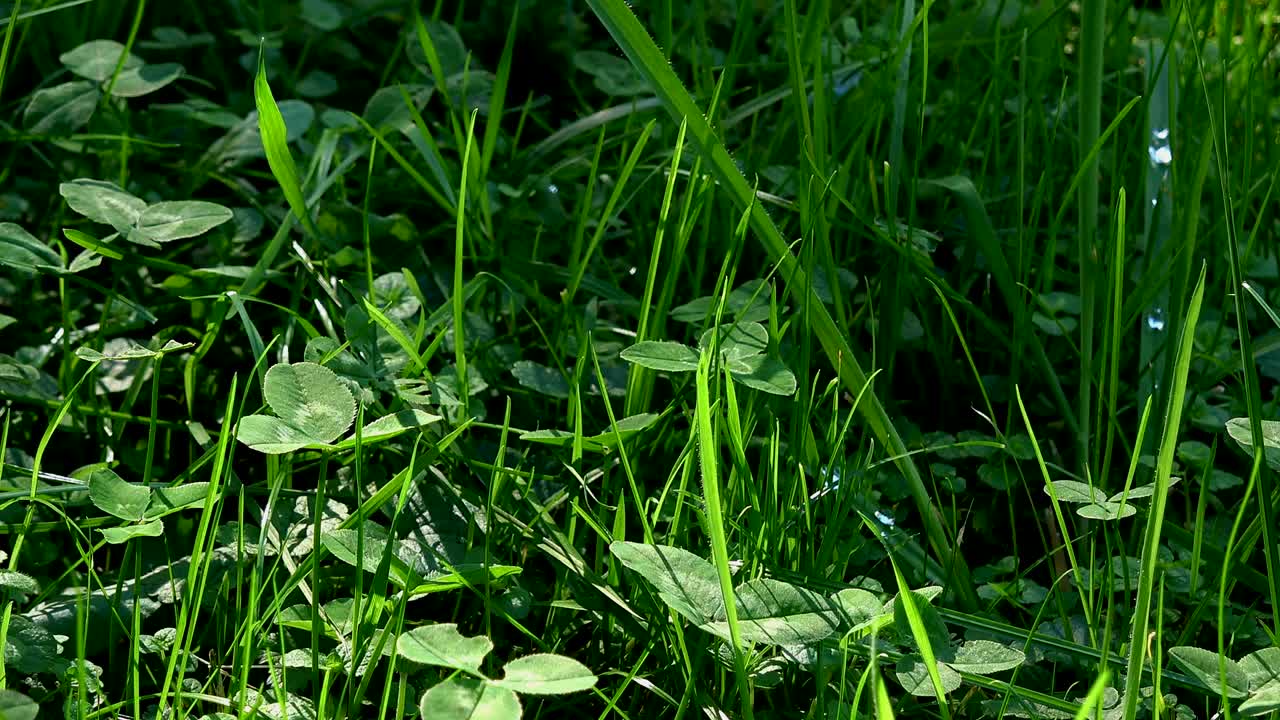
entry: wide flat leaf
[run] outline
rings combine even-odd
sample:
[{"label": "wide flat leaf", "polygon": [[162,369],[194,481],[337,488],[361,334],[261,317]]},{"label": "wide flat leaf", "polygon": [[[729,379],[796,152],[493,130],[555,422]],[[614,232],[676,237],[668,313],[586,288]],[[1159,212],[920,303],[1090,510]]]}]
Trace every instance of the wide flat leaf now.
[{"label": "wide flat leaf", "polygon": [[[1266,460],[1271,469],[1280,470],[1280,421],[1263,420],[1261,423]],[[1253,451],[1252,433],[1249,419],[1245,417],[1228,419],[1226,426],[1228,433],[1246,453],[1251,455]]]},{"label": "wide flat leaf", "polygon": [[[913,656],[909,656],[899,661],[895,668],[896,678],[903,688],[912,695],[922,697],[933,697],[936,693],[926,666],[920,658]],[[958,689],[962,683],[962,678],[960,674],[945,663],[939,662],[937,667],[941,682],[943,692],[948,694]]]},{"label": "wide flat leaf", "polygon": [[[363,117],[371,126],[380,131],[391,129],[404,132],[415,125],[409,104],[421,111],[431,97],[434,87],[420,84],[403,84],[381,88],[373,93],[364,108]],[[407,93],[409,101],[404,100]]]},{"label": "wide flat leaf", "polygon": [[39,712],[39,706],[35,701],[19,692],[5,689],[0,691],[0,718],[7,720],[35,720]]},{"label": "wide flat leaf", "polygon": [[406,409],[395,413],[381,417],[365,425],[361,431],[361,438],[366,441],[385,438],[440,421],[441,417],[418,409]]},{"label": "wide flat leaf", "polygon": [[1080,506],[1076,511],[1078,515],[1093,520],[1108,521],[1126,518],[1136,514],[1136,507],[1127,503],[1112,502],[1108,501]]},{"label": "wide flat leaf", "polygon": [[[122,55],[126,53],[125,47],[116,41],[108,40],[92,40],[60,55],[59,60],[71,72],[84,78],[101,83],[106,81],[113,75]],[[139,67],[145,64],[143,60],[131,54],[126,54],[122,71]]]},{"label": "wide flat leaf", "polygon": [[57,641],[48,630],[24,616],[15,614],[10,619],[4,652],[6,668],[25,674],[33,675],[51,671],[58,657],[59,646]]},{"label": "wide flat leaf", "polygon": [[887,616],[891,618],[891,614],[884,609],[883,604],[875,595],[868,591],[858,588],[845,588],[832,597],[833,606],[840,618],[846,624],[845,631],[855,631],[867,627],[871,624]]},{"label": "wide flat leaf", "polygon": [[[936,657],[943,660],[949,659],[951,652],[949,633],[944,622],[938,612],[929,602],[929,597],[924,593],[926,589],[911,591],[914,606],[924,625],[926,636]],[[906,607],[900,594],[892,600],[895,628],[902,638],[914,644],[915,640],[911,630]]]},{"label": "wide flat leaf", "polygon": [[291,364],[277,364],[266,372],[264,395],[267,402],[280,419],[309,436],[319,443],[330,443],[344,433],[352,424],[356,410],[355,400],[348,388],[331,369],[314,363],[302,362]]},{"label": "wide flat leaf", "polygon": [[111,515],[127,521],[138,521],[143,519],[151,497],[151,490],[144,485],[128,483],[110,469],[103,468],[94,471],[89,477],[88,484],[90,499],[97,508]]},{"label": "wide flat leaf", "polygon": [[150,502],[145,512],[145,518],[157,518],[185,509],[202,508],[208,493],[209,482],[191,482],[174,487],[153,489]]},{"label": "wide flat leaf", "polygon": [[[772,645],[804,645],[817,643],[839,630],[838,614],[828,599],[817,593],[777,580],[762,578],[743,583],[735,591],[739,635],[744,641]],[[703,629],[725,639],[730,637],[729,627],[722,610],[717,621],[703,625]]]},{"label": "wide flat leaf", "polygon": [[535,654],[513,660],[503,667],[504,677],[492,684],[517,692],[534,695],[557,695],[582,691],[594,687],[598,679],[586,666],[574,659],[556,654]]},{"label": "wide flat leaf", "polygon": [[795,375],[779,360],[770,356],[760,355],[739,360],[744,367],[744,372],[729,366],[735,380],[751,388],[775,395],[786,396],[793,395],[797,389],[797,381]]},{"label": "wide flat leaf", "polygon": [[569,397],[570,393],[569,383],[558,370],[540,364],[525,360],[515,362],[511,370],[512,374],[522,386],[544,395],[564,399]]},{"label": "wide flat leaf", "polygon": [[653,370],[665,372],[689,372],[696,371],[698,366],[698,354],[691,348],[681,343],[669,341],[644,341],[632,345],[621,352],[620,357],[627,361]]},{"label": "wide flat leaf", "polygon": [[101,532],[109,544],[122,544],[135,537],[161,537],[164,532],[163,520],[156,518],[140,524],[133,524],[111,528],[101,528]]},{"label": "wide flat leaf", "polygon": [[[1059,502],[1080,503],[1099,503],[1107,501],[1107,495],[1100,489],[1081,482],[1070,480],[1054,480],[1052,484],[1052,492],[1055,493]],[[1045,494],[1050,494],[1050,488],[1047,484],[1044,489]]]},{"label": "wide flat leaf", "polygon": [[1169,649],[1170,658],[1176,666],[1196,679],[1215,694],[1223,691],[1222,682],[1219,672],[1220,660],[1225,663],[1226,693],[1227,697],[1236,699],[1247,697],[1250,683],[1249,676],[1239,664],[1229,658],[1222,658],[1216,653],[1205,649],[1189,646],[1178,646]]},{"label": "wide flat leaf", "polygon": [[1239,706],[1238,711],[1245,716],[1254,717],[1263,715],[1280,709],[1280,680],[1274,680],[1257,689]]},{"label": "wide flat leaf", "polygon": [[989,640],[972,640],[964,643],[947,663],[957,671],[985,675],[1012,669],[1022,664],[1025,660],[1025,654],[1018,650]]},{"label": "wide flat leaf", "polygon": [[241,418],[237,426],[236,439],[253,449],[266,454],[282,454],[291,452],[317,444],[310,434],[276,417],[258,414]]},{"label": "wide flat leaf", "polygon": [[456,624],[433,624],[412,629],[399,636],[396,647],[400,656],[420,664],[445,667],[472,672],[478,672],[483,660],[493,649],[493,643],[485,636],[465,637],[458,631]]},{"label": "wide flat leaf", "polygon": [[111,89],[111,96],[128,98],[139,97],[156,91],[171,83],[183,75],[184,69],[182,65],[175,63],[163,63],[161,64],[148,64],[122,71]]},{"label": "wide flat leaf", "polygon": [[761,323],[741,321],[707,329],[701,336],[697,348],[702,349],[710,346],[713,339],[718,338],[719,347],[723,357],[732,360],[741,360],[764,353],[768,346],[768,332]]},{"label": "wide flat leaf", "polygon": [[1250,687],[1255,690],[1276,681],[1280,681],[1280,647],[1270,647],[1248,654],[1240,660],[1239,664],[1249,678]]},{"label": "wide flat leaf", "polygon": [[169,201],[152,204],[143,211],[138,219],[136,230],[144,235],[153,242],[160,243],[181,239],[196,237],[232,219],[233,214],[230,209],[219,204],[201,201]]},{"label": "wide flat leaf", "polygon": [[13,268],[27,275],[32,275],[44,266],[60,269],[64,267],[61,257],[48,246],[41,242],[20,226],[13,223],[0,223],[0,266]]},{"label": "wide flat leaf", "polygon": [[61,137],[73,134],[88,123],[97,107],[102,94],[96,83],[81,80],[75,80],[40,90],[34,93],[23,114],[23,126],[34,135]]},{"label": "wide flat leaf", "polygon": [[611,553],[622,563],[654,586],[662,599],[674,610],[699,625],[717,620],[723,611],[723,599],[716,570],[707,560],[682,549],[670,546],[614,541],[609,547]]},{"label": "wide flat leaf", "polygon": [[519,720],[522,712],[518,696],[509,689],[498,687],[475,678],[463,677],[454,677],[429,688],[422,696],[419,705],[420,717],[445,720]]},{"label": "wide flat leaf", "polygon": [[111,183],[90,179],[78,179],[59,185],[59,192],[72,210],[96,222],[109,225],[121,233],[127,233],[137,222],[142,213],[147,207],[147,203]]}]

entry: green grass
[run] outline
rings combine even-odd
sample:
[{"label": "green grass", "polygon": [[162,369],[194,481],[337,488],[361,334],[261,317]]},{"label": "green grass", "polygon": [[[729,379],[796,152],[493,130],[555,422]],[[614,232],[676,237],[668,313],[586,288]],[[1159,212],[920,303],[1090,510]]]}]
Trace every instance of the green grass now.
[{"label": "green grass", "polygon": [[1211,718],[1280,716],[1280,567],[1275,470],[1280,469],[1280,276],[1274,198],[1279,101],[1276,2],[1175,4],[1150,10],[1103,2],[835,3],[824,0],[407,2],[128,3],[8,2],[0,65],[0,429],[0,718],[859,718]]}]

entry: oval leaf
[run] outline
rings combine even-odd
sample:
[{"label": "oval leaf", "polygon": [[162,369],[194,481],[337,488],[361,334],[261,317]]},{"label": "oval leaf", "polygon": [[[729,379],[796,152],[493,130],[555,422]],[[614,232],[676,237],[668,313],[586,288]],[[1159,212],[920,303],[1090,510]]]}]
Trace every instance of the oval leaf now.
[{"label": "oval leaf", "polygon": [[199,201],[172,201],[152,204],[143,211],[138,219],[137,230],[153,242],[161,243],[198,236],[232,219],[233,214],[230,209],[215,203]]},{"label": "oval leaf", "polygon": [[397,652],[403,657],[419,664],[445,667],[478,673],[482,661],[493,650],[493,643],[485,636],[466,638],[459,633],[455,624],[434,624],[413,629],[400,635],[397,641]]},{"label": "oval leaf", "polygon": [[1020,651],[989,640],[973,640],[965,643],[957,650],[953,659],[949,660],[947,664],[957,671],[985,675],[1012,669],[1022,664],[1025,660],[1025,655]]},{"label": "oval leaf", "polygon": [[1076,509],[1077,514],[1088,519],[1104,521],[1109,521],[1126,518],[1136,514],[1136,507],[1127,503],[1111,502],[1104,502],[1093,504],[1084,505]]},{"label": "oval leaf", "polygon": [[90,499],[97,508],[109,514],[127,521],[137,521],[143,519],[151,497],[151,490],[144,485],[132,484],[127,482],[110,469],[103,468],[94,471],[89,477],[88,484]]},{"label": "oval leaf", "polygon": [[163,520],[157,518],[144,523],[112,528],[102,528],[101,532],[109,544],[122,544],[136,537],[160,537],[164,532]]},{"label": "oval leaf", "polygon": [[13,268],[25,274],[32,275],[44,266],[61,269],[64,265],[60,256],[49,247],[37,239],[20,226],[13,223],[0,223],[0,265]]},{"label": "oval leaf", "polygon": [[[108,40],[94,40],[85,43],[59,56],[59,61],[73,73],[87,79],[101,83],[106,81],[113,75],[122,55],[126,53],[125,47],[116,41]],[[128,53],[124,61],[122,72],[142,66],[144,63],[140,58]]]},{"label": "oval leaf", "polygon": [[764,326],[755,322],[738,322],[707,329],[699,339],[698,348],[703,349],[709,347],[713,339],[718,336],[720,351],[725,358],[731,360],[741,360],[764,353],[768,346],[768,333]]},{"label": "oval leaf", "polygon": [[1249,689],[1249,677],[1237,663],[1228,658],[1222,658],[1216,653],[1204,649],[1188,646],[1179,646],[1170,648],[1169,655],[1174,664],[1197,680],[1215,694],[1223,691],[1219,670],[1220,659],[1225,664],[1226,674],[1226,685],[1225,690],[1227,697],[1236,699],[1246,697]]},{"label": "oval leaf", "polygon": [[735,380],[754,389],[775,395],[786,396],[793,395],[797,389],[797,381],[795,376],[781,361],[769,356],[761,355],[740,360],[741,364],[745,366],[745,373],[729,366]]},{"label": "oval leaf", "polygon": [[[749,581],[739,586],[735,591],[740,638],[746,641],[771,645],[805,645],[814,644],[833,634],[840,627],[836,610],[824,596],[778,580],[763,578]],[[728,623],[723,621],[723,611],[718,622],[703,625],[703,629],[725,639],[730,637]]]},{"label": "oval leaf", "polygon": [[718,619],[723,610],[723,599],[716,570],[708,561],[687,551],[671,546],[615,541],[609,547],[611,553],[627,567],[648,581],[657,589],[660,596],[670,607],[694,622],[701,625]]},{"label": "oval leaf", "polygon": [[519,720],[522,712],[518,696],[510,690],[474,678],[456,677],[447,680],[429,689],[422,695],[419,707],[422,718],[481,720]]},{"label": "oval leaf", "polygon": [[[906,691],[915,696],[926,697],[932,697],[936,694],[926,666],[920,658],[912,656],[900,660],[895,667],[896,676],[898,681]],[[937,663],[943,693],[949,693],[953,692],[961,686],[962,680],[961,675],[945,663]]]},{"label": "oval leaf", "polygon": [[[1280,470],[1280,421],[1261,421],[1266,460],[1270,468]],[[1228,419],[1226,426],[1228,433],[1246,453],[1253,454],[1253,442],[1249,419],[1245,417]]]},{"label": "oval leaf", "polygon": [[111,226],[121,233],[127,233],[135,224],[147,206],[146,202],[125,191],[111,183],[89,179],[78,179],[59,186],[59,191],[71,209],[91,220]]},{"label": "oval leaf", "polygon": [[264,395],[267,402],[280,419],[319,443],[330,443],[344,433],[354,421],[356,406],[352,393],[331,369],[314,363],[301,362],[292,364],[278,364],[268,370],[265,380]]},{"label": "oval leaf", "polygon": [[164,63],[162,64],[149,64],[122,71],[111,89],[111,95],[115,97],[131,98],[146,95],[164,87],[183,75],[184,69],[182,65],[175,63]]},{"label": "oval leaf", "polygon": [[31,134],[57,137],[71,135],[88,123],[97,107],[101,93],[96,83],[78,80],[43,89],[34,93],[23,114],[23,125]]},{"label": "oval leaf", "polygon": [[504,666],[504,678],[492,684],[518,692],[535,695],[557,695],[583,691],[595,686],[597,678],[585,665],[571,658],[555,654],[535,654],[511,661]]},{"label": "oval leaf", "polygon": [[688,372],[697,371],[699,355],[691,348],[678,342],[666,341],[643,341],[624,349],[620,354],[622,359],[649,369],[666,372]]},{"label": "oval leaf", "polygon": [[[1074,503],[1101,503],[1107,501],[1107,495],[1098,488],[1092,487],[1087,484],[1071,480],[1057,480],[1052,482],[1052,492],[1056,494],[1058,501]],[[1046,494],[1051,494],[1051,488],[1047,485],[1043,487]]]},{"label": "oval leaf", "polygon": [[276,417],[258,414],[244,417],[238,423],[236,434],[238,440],[253,449],[266,454],[282,454],[292,452],[315,444],[314,439],[304,431],[291,425]]}]

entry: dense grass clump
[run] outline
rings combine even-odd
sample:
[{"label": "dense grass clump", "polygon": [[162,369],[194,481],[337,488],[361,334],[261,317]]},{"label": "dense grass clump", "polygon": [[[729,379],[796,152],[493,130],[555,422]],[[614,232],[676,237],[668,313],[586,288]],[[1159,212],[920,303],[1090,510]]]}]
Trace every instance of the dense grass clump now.
[{"label": "dense grass clump", "polygon": [[1280,322],[1275,169],[1280,166],[1280,26],[1277,3],[931,2],[522,0],[423,4],[393,0],[172,3],[30,0],[2,5],[0,122],[7,137],[0,174],[0,602],[0,718],[769,718],[1212,718],[1280,716]]}]

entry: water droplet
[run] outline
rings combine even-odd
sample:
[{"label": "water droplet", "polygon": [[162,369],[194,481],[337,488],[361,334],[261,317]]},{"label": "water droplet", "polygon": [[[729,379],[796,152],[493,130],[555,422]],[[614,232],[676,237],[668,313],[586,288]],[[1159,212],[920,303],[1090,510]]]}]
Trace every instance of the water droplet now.
[{"label": "water droplet", "polygon": [[559,189],[557,185],[552,183],[547,185],[546,191],[551,194],[559,194]]},{"label": "water droplet", "polygon": [[895,524],[895,520],[892,516],[885,513],[880,510],[876,510],[874,513],[876,518],[880,523],[889,527],[893,527]]},{"label": "water droplet", "polygon": [[1158,307],[1153,309],[1147,314],[1146,322],[1149,329],[1159,332],[1164,330],[1166,325],[1163,309]]},{"label": "water droplet", "polygon": [[1169,130],[1166,128],[1152,130],[1152,139],[1148,149],[1149,158],[1153,166],[1160,167],[1165,167],[1171,164],[1173,158],[1172,151],[1169,141]]},{"label": "water droplet", "polygon": [[637,272],[637,267],[633,266],[629,269],[628,273],[629,275],[634,276]]}]

